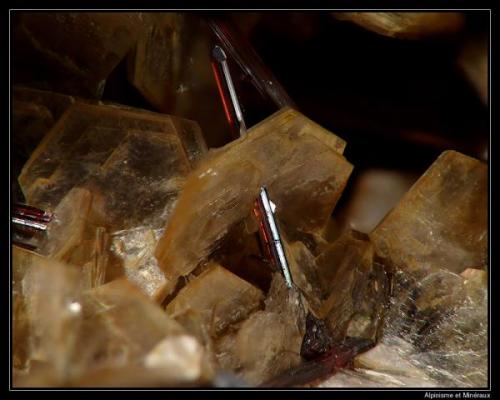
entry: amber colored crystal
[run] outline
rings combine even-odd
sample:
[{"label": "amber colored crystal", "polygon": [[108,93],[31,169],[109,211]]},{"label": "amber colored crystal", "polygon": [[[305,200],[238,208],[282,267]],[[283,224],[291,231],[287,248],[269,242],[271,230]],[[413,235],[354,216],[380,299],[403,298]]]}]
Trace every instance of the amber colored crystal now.
[{"label": "amber colored crystal", "polygon": [[207,158],[188,178],[185,186],[163,236],[159,241],[155,254],[167,277],[174,279],[191,272],[198,264],[209,256],[226,236],[231,228],[249,217],[260,187],[266,184],[271,199],[277,205],[276,214],[287,230],[317,231],[323,229],[352,171],[352,167],[341,154],[345,146],[344,141],[311,121],[296,111],[287,108],[278,112],[249,130],[247,135],[209,154]]},{"label": "amber colored crystal", "polygon": [[24,80],[40,80],[39,84],[57,91],[87,97],[101,97],[107,77],[127,54],[147,24],[144,13],[47,13],[36,13],[24,12],[19,14],[14,26],[16,53],[20,63],[29,58],[36,60],[39,66],[35,75],[21,64],[19,74],[28,73]]},{"label": "amber colored crystal", "polygon": [[367,236],[355,231],[347,231],[318,255],[315,258],[302,242],[295,242],[287,245],[292,275],[295,283],[301,290],[305,297],[308,308],[315,317],[326,322],[333,340],[340,341],[347,336],[376,340],[383,319],[384,307],[388,299],[388,281],[384,266],[375,255],[373,247]]},{"label": "amber colored crystal", "polygon": [[172,117],[133,109],[114,106],[100,106],[76,103],[65,113],[28,160],[19,178],[20,185],[29,203],[44,209],[54,209],[68,191],[75,186],[85,186],[95,195],[102,197],[106,224],[114,229],[121,229],[150,224],[162,226],[168,216],[169,209],[182,186],[183,178],[191,168],[191,163],[205,151],[201,134],[196,123]]},{"label": "amber colored crystal", "polygon": [[247,382],[254,385],[264,382],[280,373],[298,365],[301,361],[300,352],[301,345],[305,331],[305,316],[299,292],[294,289],[288,289],[282,276],[278,273],[274,277],[265,304],[265,309],[256,312],[243,322],[234,339],[232,350],[242,369],[241,374]]},{"label": "amber colored crystal", "polygon": [[15,85],[12,91],[12,101],[11,105],[12,109],[11,132],[12,142],[15,151],[19,153],[24,157],[28,158],[32,152],[61,116],[76,100],[74,97],[62,94],[23,86]]},{"label": "amber colored crystal", "polygon": [[333,13],[334,17],[340,20],[350,21],[364,28],[382,35],[396,38],[415,39],[420,39],[428,37],[456,33],[464,26],[465,20],[465,16],[460,13],[426,12],[341,12],[339,13]]},{"label": "amber colored crystal", "polygon": [[457,62],[458,65],[467,79],[472,85],[480,97],[484,104],[488,104],[489,83],[488,82],[489,48],[489,39],[488,35],[484,35],[480,36],[473,36],[466,41],[458,57]]},{"label": "amber colored crystal", "polygon": [[438,158],[404,196],[398,204],[382,221],[370,235],[378,253],[389,261],[393,267],[425,275],[427,270],[443,268],[459,273],[466,269],[486,264],[487,250],[487,166],[482,162],[454,151],[446,151]]},{"label": "amber colored crystal", "polygon": [[259,307],[263,299],[263,295],[261,291],[252,285],[238,277],[221,266],[214,264],[189,282],[168,305],[166,309],[168,315],[176,318],[191,310],[200,314],[205,320],[208,327],[207,331],[214,337],[220,336],[230,326],[242,320]]},{"label": "amber colored crystal", "polygon": [[184,34],[184,15],[177,13],[148,14],[151,21],[139,38],[133,50],[128,58],[128,74],[129,80],[139,91],[156,109],[166,112],[171,112],[174,105],[177,86],[180,82],[179,77],[182,70],[181,62],[185,50],[181,45]]},{"label": "amber colored crystal", "polygon": [[[14,321],[14,342],[22,344],[24,354],[29,360],[29,366],[36,362],[46,365],[46,369],[56,379],[64,379],[71,374],[71,356],[74,352],[73,346],[76,332],[80,323],[80,307],[77,302],[84,285],[80,268],[65,264],[13,246],[13,277],[14,297],[18,306],[15,310]],[[23,338],[23,334],[28,333],[28,337]],[[18,329],[27,326],[27,330]]]}]

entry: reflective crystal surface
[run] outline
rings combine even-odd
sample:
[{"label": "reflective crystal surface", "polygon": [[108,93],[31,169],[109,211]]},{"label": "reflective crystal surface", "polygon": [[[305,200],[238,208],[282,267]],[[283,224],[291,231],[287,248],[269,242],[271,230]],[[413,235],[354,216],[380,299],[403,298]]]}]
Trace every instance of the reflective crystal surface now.
[{"label": "reflective crystal surface", "polygon": [[26,75],[25,79],[61,92],[89,97],[101,97],[107,77],[129,51],[143,30],[146,23],[145,15],[141,13],[89,13],[81,12],[71,13],[25,12],[19,14],[14,26],[17,52],[22,56],[35,58],[39,65],[36,75],[28,68],[17,73]]},{"label": "reflective crystal surface", "polygon": [[[320,127],[296,111],[287,108],[278,112],[248,131],[246,136],[210,153],[205,161],[190,175],[163,236],[159,241],[155,254],[167,277],[174,279],[189,273],[213,252],[226,236],[231,228],[249,217],[261,186],[266,184],[271,199],[277,205],[276,216],[289,231],[317,231],[323,229],[343,189],[352,170],[352,165],[341,155],[346,142]],[[253,230],[258,230],[254,224]]]},{"label": "reflective crystal surface", "polygon": [[99,200],[94,197],[90,191],[82,188],[74,188],[67,194],[55,209],[53,219],[48,226],[45,237],[41,241],[38,252],[52,259],[80,266],[85,273],[88,287],[95,287],[104,283],[109,256],[109,236],[103,225],[103,216],[99,214]]},{"label": "reflective crystal surface", "polygon": [[146,15],[150,22],[140,36],[133,50],[128,58],[128,76],[130,81],[139,91],[156,109],[166,112],[171,112],[176,99],[174,94],[179,80],[182,67],[181,61],[185,50],[181,45],[181,40],[185,33],[184,16],[177,13],[167,13],[157,14],[153,13]]},{"label": "reflective crystal surface", "polygon": [[113,233],[110,239],[111,244],[110,247],[111,257],[108,266],[107,277],[107,281],[111,281],[119,277],[124,276],[131,282],[138,287],[147,295],[159,303],[164,297],[164,288],[169,285],[153,254],[159,236],[161,231],[148,229],[143,227],[133,229],[119,231]]},{"label": "reflective crystal surface", "polygon": [[[380,343],[373,349],[357,357],[353,363],[357,370],[355,375],[370,378],[361,385],[368,386],[420,386],[457,387],[485,387],[487,383],[487,278],[484,270],[467,270],[465,277],[446,270],[442,270],[430,274],[421,281],[411,280],[401,272],[396,275],[394,296],[391,300],[391,307],[386,319],[384,330]],[[340,382],[334,376],[332,380],[324,383],[333,386]]]},{"label": "reflective crystal surface", "polygon": [[365,235],[355,231],[348,231],[335,241],[315,258],[301,242],[292,243],[289,248],[291,269],[294,281],[304,294],[310,311],[319,319],[324,319],[334,341],[342,341],[346,336],[370,339],[375,340],[383,318],[385,305],[388,299],[388,280],[384,265],[375,256],[373,246]]},{"label": "reflective crystal surface", "polygon": [[191,168],[191,163],[205,151],[198,126],[193,122],[144,111],[113,106],[100,106],[76,103],[65,113],[28,160],[19,178],[19,182],[28,202],[41,208],[53,210],[68,191],[74,186],[84,186],[94,194],[102,198],[106,224],[113,230],[149,225],[159,227],[163,225],[183,183],[183,178]]},{"label": "reflective crystal surface", "polygon": [[459,274],[467,268],[476,268],[486,264],[487,250],[487,166],[482,162],[454,151],[446,151],[438,158],[410,189],[397,205],[383,220],[370,235],[378,254],[389,260],[393,266],[410,272],[423,273],[434,268],[444,268]]},{"label": "reflective crystal surface", "polygon": [[243,280],[219,265],[213,264],[198,276],[192,279],[177,295],[168,305],[166,309],[168,315],[177,318],[190,311],[199,314],[205,322],[207,331],[213,337],[219,336],[232,325],[245,319],[248,315],[259,307],[263,297],[262,292],[254,286]]},{"label": "reflective crystal surface", "polygon": [[[231,334],[219,342],[218,355],[219,362],[224,366],[241,370],[240,374],[247,382],[253,385],[263,383],[274,376],[299,364],[301,360],[300,349],[305,330],[305,316],[299,293],[293,289],[289,290],[286,286],[283,277],[279,274],[275,274],[266,300],[264,309],[256,312],[243,322],[235,334]],[[262,332],[267,332],[263,336]]]},{"label": "reflective crystal surface", "polygon": [[382,35],[396,38],[415,39],[421,39],[432,36],[457,33],[464,26],[465,16],[460,13],[419,12],[418,12],[342,12],[333,14],[337,19],[350,21],[364,28]]}]

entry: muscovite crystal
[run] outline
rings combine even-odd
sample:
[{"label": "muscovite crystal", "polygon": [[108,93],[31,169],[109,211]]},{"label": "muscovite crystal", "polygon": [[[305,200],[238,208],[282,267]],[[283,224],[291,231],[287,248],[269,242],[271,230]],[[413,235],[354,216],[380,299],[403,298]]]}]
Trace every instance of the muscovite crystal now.
[{"label": "muscovite crystal", "polygon": [[487,230],[487,202],[488,190],[487,167],[484,163],[455,151],[446,151],[438,158],[410,189],[397,205],[382,221],[370,235],[377,252],[391,263],[393,267],[413,272],[424,273],[429,270],[443,268],[459,273],[466,269],[486,265],[488,239]]},{"label": "muscovite crystal", "polygon": [[103,198],[107,225],[116,230],[151,224],[160,227],[164,224],[171,205],[175,199],[182,185],[183,178],[190,170],[192,164],[206,149],[198,127],[194,122],[135,109],[113,106],[100,106],[76,103],[63,115],[37,148],[23,168],[18,180],[29,204],[45,209],[54,209],[68,191],[75,186],[83,186]]},{"label": "muscovite crystal", "polygon": [[332,211],[344,188],[353,166],[341,155],[346,144],[343,140],[322,128],[294,110],[285,108],[249,130],[247,135],[209,154],[206,159],[189,177],[163,236],[158,243],[155,254],[167,277],[174,279],[188,274],[214,251],[232,227],[249,217],[261,186],[266,184],[271,199],[277,206],[276,215],[287,230],[308,232],[321,231],[326,224]]},{"label": "muscovite crystal", "polygon": [[213,264],[209,268],[190,281],[167,306],[166,310],[168,315],[177,318],[190,311],[198,313],[204,321],[211,336],[215,337],[219,336],[232,325],[244,319],[252,312],[259,308],[264,296],[260,290],[219,265]]}]

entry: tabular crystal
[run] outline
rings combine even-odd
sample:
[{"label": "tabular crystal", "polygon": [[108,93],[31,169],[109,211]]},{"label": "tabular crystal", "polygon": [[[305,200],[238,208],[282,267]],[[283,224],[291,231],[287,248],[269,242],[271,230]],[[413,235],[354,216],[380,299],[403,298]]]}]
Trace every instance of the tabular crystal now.
[{"label": "tabular crystal", "polygon": [[167,306],[166,310],[169,315],[176,318],[191,310],[199,313],[206,322],[208,332],[214,337],[220,336],[231,325],[243,320],[252,312],[260,307],[263,297],[262,291],[218,265],[212,265],[198,276],[192,279]]},{"label": "tabular crystal", "polygon": [[167,277],[174,279],[186,275],[211,254],[224,239],[231,228],[249,217],[261,186],[266,184],[271,199],[277,205],[276,214],[287,230],[309,232],[320,231],[324,228],[352,170],[352,165],[341,155],[346,142],[317,125],[292,109],[283,109],[248,131],[247,135],[209,154],[204,162],[190,175],[163,236],[158,244],[155,254]]},{"label": "tabular crystal", "polygon": [[94,194],[103,198],[106,224],[113,229],[123,229],[148,224],[162,226],[168,216],[169,206],[173,203],[192,164],[206,150],[197,125],[193,122],[144,111],[114,106],[100,106],[75,103],[62,117],[34,152],[24,167],[18,180],[29,203],[44,209],[54,209],[68,191],[75,186],[84,186]]},{"label": "tabular crystal", "polygon": [[441,155],[410,189],[397,205],[382,221],[370,235],[378,254],[387,259],[393,267],[424,274],[427,270],[443,268],[459,273],[468,268],[486,265],[487,249],[487,167],[484,163],[454,151],[446,151]]}]

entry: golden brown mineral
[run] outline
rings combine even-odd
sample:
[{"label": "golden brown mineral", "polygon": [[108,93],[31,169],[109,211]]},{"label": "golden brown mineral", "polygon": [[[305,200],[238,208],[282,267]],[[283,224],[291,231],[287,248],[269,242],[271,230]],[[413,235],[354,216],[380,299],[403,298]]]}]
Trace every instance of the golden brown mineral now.
[{"label": "golden brown mineral", "polygon": [[192,279],[166,307],[167,314],[175,318],[182,318],[183,314],[190,311],[199,314],[205,322],[207,332],[214,338],[219,336],[232,325],[244,320],[251,313],[260,307],[264,297],[260,290],[219,265],[213,264],[198,276]]},{"label": "golden brown mineral", "polygon": [[[31,80],[60,92],[91,97],[101,97],[106,79],[111,72],[126,55],[144,29],[146,22],[143,13],[32,13],[18,13],[14,28],[15,32],[16,56],[22,59],[33,58],[39,62],[38,75],[33,75],[28,68],[17,73],[27,73],[25,80]],[[37,78],[42,82],[36,82]]]},{"label": "golden brown mineral", "polygon": [[477,36],[469,38],[465,43],[462,50],[458,56],[457,63],[459,67],[467,79],[472,85],[480,97],[480,98],[484,104],[488,104],[488,77],[489,51],[488,38],[485,34],[484,36]]},{"label": "golden brown mineral", "polygon": [[229,332],[216,343],[216,356],[220,369],[232,369],[245,379],[249,384],[256,385],[265,382],[280,373],[298,365],[301,361],[300,350],[305,330],[305,316],[299,293],[296,289],[288,289],[281,274],[276,273],[273,278],[270,290],[266,298],[264,309],[256,311],[240,324],[236,332]]},{"label": "golden brown mineral", "polygon": [[486,265],[487,249],[487,166],[482,162],[454,151],[445,151],[412,187],[393,210],[389,213],[370,235],[378,254],[389,261],[394,268],[399,268],[412,272],[424,273],[435,268],[442,268],[459,273],[468,268]]},{"label": "golden brown mineral", "polygon": [[367,235],[354,231],[347,231],[316,257],[312,255],[302,242],[291,243],[288,247],[291,271],[295,283],[301,290],[305,297],[309,309],[315,317],[325,321],[332,339],[340,342],[347,336],[376,340],[382,323],[384,314],[383,310],[388,299],[388,280],[384,265],[375,255],[373,245],[368,239]]},{"label": "golden brown mineral", "polygon": [[[161,369],[165,375],[163,384],[171,384],[198,381],[209,377],[210,372],[198,342],[160,308],[125,279],[119,279],[91,290],[82,290],[80,283],[82,279],[80,270],[39,256],[27,255],[37,262],[31,262],[23,277],[21,298],[24,302],[25,312],[29,322],[29,355],[31,367],[28,374],[20,375],[17,385],[24,386],[66,385],[70,386],[89,385],[89,377],[99,371],[104,373],[101,381],[106,381],[106,373],[110,373],[109,382],[113,382],[113,375],[134,367],[150,370],[153,376]],[[18,336],[26,331],[17,323]],[[18,270],[25,269],[26,262],[18,263]]]},{"label": "golden brown mineral", "polygon": [[[159,241],[155,254],[160,265],[170,280],[188,274],[210,255],[224,239],[232,227],[250,217],[254,202],[262,185],[266,185],[271,199],[277,205],[276,214],[283,225],[291,231],[315,232],[323,229],[347,182],[353,166],[341,155],[346,144],[343,140],[322,128],[294,110],[285,108],[249,130],[247,135],[209,154],[207,158],[189,177],[163,236]],[[255,231],[258,227],[254,224],[250,230]]]},{"label": "golden brown mineral", "polygon": [[104,219],[102,213],[102,207],[99,203],[99,199],[86,189],[80,188],[72,188],[55,209],[53,219],[48,226],[45,236],[40,241],[37,251],[41,254],[52,259],[81,267],[84,272],[87,288],[96,287],[104,283],[109,256],[108,252],[109,242],[109,236],[104,227]]},{"label": "golden brown mineral", "polygon": [[172,112],[176,98],[175,93],[180,82],[180,75],[182,71],[182,62],[185,50],[182,40],[185,34],[185,17],[178,13],[155,13],[146,15],[151,21],[139,38],[133,50],[128,58],[128,74],[129,80],[150,103],[158,110],[165,112]]},{"label": "golden brown mineral", "polygon": [[391,37],[409,39],[419,39],[434,36],[457,33],[463,26],[465,21],[464,15],[460,13],[426,12],[340,12],[338,13],[333,13],[334,17],[340,20],[350,21],[364,28],[382,35]]},{"label": "golden brown mineral", "polygon": [[[74,346],[75,334],[81,321],[80,308],[78,298],[85,284],[82,278],[82,272],[79,268],[64,264],[18,247],[13,246],[13,279],[15,312],[14,317],[14,359],[18,367],[24,368],[27,372],[38,366],[43,366],[47,373],[58,379],[65,379],[70,372],[71,358],[74,354]],[[20,360],[24,360],[23,365],[19,365]]]},{"label": "golden brown mineral", "polygon": [[169,210],[183,183],[183,178],[191,168],[191,163],[205,151],[203,140],[196,123],[189,121],[144,111],[114,106],[100,106],[76,103],[65,113],[28,160],[19,178],[19,182],[28,202],[32,205],[53,210],[71,188],[78,186],[84,186],[97,196],[102,197],[106,225],[114,230],[146,225],[162,226],[168,216]]}]

